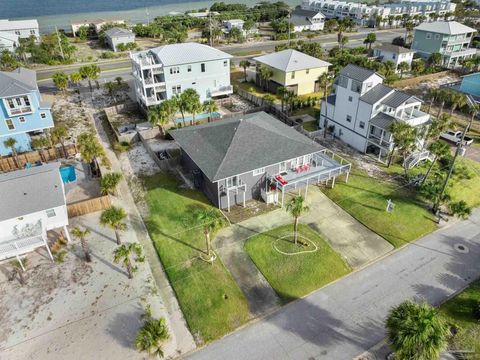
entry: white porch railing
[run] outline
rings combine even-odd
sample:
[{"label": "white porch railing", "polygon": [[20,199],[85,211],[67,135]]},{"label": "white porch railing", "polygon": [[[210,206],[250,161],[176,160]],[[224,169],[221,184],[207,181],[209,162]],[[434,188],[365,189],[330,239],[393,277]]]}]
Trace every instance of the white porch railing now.
[{"label": "white porch railing", "polygon": [[53,258],[47,243],[45,234],[41,234],[35,236],[17,239],[10,240],[6,242],[0,243],[0,260],[4,260],[9,258],[13,258],[15,257],[20,264],[23,270],[25,270],[22,262],[20,256],[32,251],[40,247],[45,246],[50,257],[53,262]]}]

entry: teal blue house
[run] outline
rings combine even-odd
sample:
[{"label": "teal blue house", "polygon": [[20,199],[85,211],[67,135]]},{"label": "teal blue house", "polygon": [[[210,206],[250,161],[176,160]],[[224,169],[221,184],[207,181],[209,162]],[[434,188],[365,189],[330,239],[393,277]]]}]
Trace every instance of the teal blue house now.
[{"label": "teal blue house", "polygon": [[54,126],[53,119],[51,113],[51,105],[43,101],[36,82],[36,75],[35,71],[23,68],[19,68],[11,72],[0,72],[0,156],[11,155],[11,149],[4,146],[4,142],[11,137],[16,140],[15,148],[19,152],[31,151],[31,134],[40,133],[49,128]]},{"label": "teal blue house", "polygon": [[467,94],[475,96],[480,98],[480,72],[470,74],[463,77],[460,86],[460,91],[461,91]]}]

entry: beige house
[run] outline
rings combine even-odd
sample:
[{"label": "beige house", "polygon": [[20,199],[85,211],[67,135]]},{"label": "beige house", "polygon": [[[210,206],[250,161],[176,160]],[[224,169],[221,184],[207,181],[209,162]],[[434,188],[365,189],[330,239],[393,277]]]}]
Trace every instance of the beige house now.
[{"label": "beige house", "polygon": [[[319,91],[318,79],[321,74],[328,72],[328,67],[332,64],[292,49],[288,49],[282,51],[254,58],[257,64],[256,81],[258,85],[268,89],[271,93],[276,93],[279,87],[286,87],[297,95],[302,95],[314,92]],[[259,69],[264,65],[271,70],[272,75],[267,81],[261,77]]]}]

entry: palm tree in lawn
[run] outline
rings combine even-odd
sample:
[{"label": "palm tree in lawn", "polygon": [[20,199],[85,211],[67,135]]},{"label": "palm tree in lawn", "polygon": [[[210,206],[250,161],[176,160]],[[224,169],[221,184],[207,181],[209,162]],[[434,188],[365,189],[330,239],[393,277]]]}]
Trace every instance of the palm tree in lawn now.
[{"label": "palm tree in lawn", "polygon": [[472,210],[465,201],[462,200],[457,202],[452,202],[449,204],[450,212],[455,216],[463,220],[468,219],[472,212]]},{"label": "palm tree in lawn", "polygon": [[247,69],[251,64],[248,60],[244,59],[245,60],[241,60],[239,64],[243,69],[244,73],[244,81],[247,82]]},{"label": "palm tree in lawn", "polygon": [[432,155],[433,153],[433,158],[429,167],[420,185],[422,186],[424,184],[432,170],[438,159],[442,158],[450,154],[450,147],[447,143],[443,141],[437,140],[429,145],[429,150]]},{"label": "palm tree in lawn", "polygon": [[324,94],[324,98],[323,102],[325,106],[325,114],[323,126],[324,130],[324,138],[326,138],[327,133],[328,119],[327,121],[328,107],[328,103],[327,99],[328,99],[329,88],[331,85],[331,77],[328,72],[324,72],[318,79],[319,83],[319,87],[323,89]]},{"label": "palm tree in lawn", "polygon": [[126,230],[126,226],[125,222],[124,222],[127,216],[123,208],[112,206],[108,207],[110,208],[105,209],[102,213],[100,217],[100,221],[101,225],[108,227],[114,230],[117,244],[121,245],[120,232]]},{"label": "palm tree in lawn", "polygon": [[296,195],[287,203],[286,207],[286,211],[290,213],[294,218],[294,242],[297,246],[298,238],[298,225],[300,216],[305,213],[309,211],[309,207],[305,205],[305,199],[300,195]]},{"label": "palm tree in lawn", "polygon": [[268,67],[267,66],[262,64],[257,68],[259,77],[262,81],[263,86],[264,90],[267,90],[268,88],[268,83],[269,79],[273,76],[273,70],[272,70]]},{"label": "palm tree in lawn", "polygon": [[202,225],[205,238],[206,246],[206,254],[210,262],[212,260],[211,251],[211,241],[210,237],[211,233],[220,228],[223,224],[223,220],[214,209],[210,208],[206,209],[202,209],[198,211],[195,215],[196,221]]},{"label": "palm tree in lawn", "polygon": [[49,142],[47,138],[44,136],[40,136],[32,139],[31,144],[33,148],[38,150],[41,158],[42,162],[48,162],[47,158],[44,153],[45,149],[49,146]]},{"label": "palm tree in lawn", "polygon": [[398,69],[400,70],[400,77],[403,78],[404,71],[405,72],[410,70],[410,65],[406,62],[402,62],[398,65]]},{"label": "palm tree in lawn", "polygon": [[145,261],[143,254],[143,250],[142,246],[138,243],[129,243],[121,245],[114,250],[114,263],[121,263],[125,268],[127,270],[128,278],[131,279],[133,278],[133,274],[138,270],[136,263],[141,263]]},{"label": "palm tree in lawn", "polygon": [[52,139],[54,143],[58,144],[60,143],[62,147],[62,150],[64,158],[68,157],[67,151],[65,145],[65,140],[68,134],[68,130],[65,126],[61,125],[57,125],[52,129],[51,134]]},{"label": "palm tree in lawn", "polygon": [[363,42],[366,46],[367,48],[367,45],[370,52],[373,44],[376,42],[376,34],[374,33],[369,33],[366,37]]},{"label": "palm tree in lawn", "polygon": [[164,103],[165,102],[163,102],[158,105],[149,108],[148,113],[148,120],[150,124],[158,126],[160,131],[162,135],[165,135],[165,132],[164,127],[168,122],[170,119],[170,115],[165,108]]},{"label": "palm tree in lawn", "polygon": [[447,324],[439,314],[437,310],[425,303],[418,304],[408,300],[390,310],[386,321],[387,335],[388,341],[395,353],[395,357],[399,359],[438,359],[442,351],[446,349],[450,332]]},{"label": "palm tree in lawn", "polygon": [[285,103],[287,96],[287,95],[290,91],[285,87],[279,87],[277,90],[277,94],[280,98],[281,102],[281,110],[284,111],[285,111]]},{"label": "palm tree in lawn", "polygon": [[61,91],[64,96],[65,94],[65,90],[67,89],[68,85],[68,76],[63,72],[56,72],[52,75],[52,79],[54,84],[57,88],[57,89]]},{"label": "palm tree in lawn", "polygon": [[208,118],[208,122],[210,122],[212,118],[212,114],[215,112],[217,112],[219,108],[217,104],[214,100],[206,100],[205,102],[204,100],[203,107],[204,111],[205,111],[209,114]]},{"label": "palm tree in lawn", "polygon": [[81,246],[84,253],[86,263],[87,262],[91,262],[91,258],[89,250],[89,247],[86,239],[87,237],[90,233],[91,232],[87,229],[82,230],[80,227],[76,227],[72,229],[72,235],[80,240]]},{"label": "palm tree in lawn", "polygon": [[450,99],[451,106],[450,115],[453,115],[454,111],[458,108],[461,108],[467,105],[468,101],[466,95],[458,92],[452,92]]},{"label": "palm tree in lawn", "polygon": [[150,356],[155,356],[159,358],[163,358],[164,356],[163,347],[164,343],[168,340],[170,336],[168,331],[168,327],[164,318],[155,319],[150,316],[149,315],[144,324],[140,329],[137,334],[135,341],[135,345],[137,350],[142,352],[146,352]]},{"label": "palm tree in lawn", "polygon": [[[405,160],[408,152],[411,148],[415,142],[416,137],[416,133],[415,129],[411,126],[404,122],[395,122],[390,125],[389,130],[393,138],[394,146],[389,157],[388,166],[390,166],[394,156],[397,151],[401,151],[404,160],[403,164],[405,164]],[[405,172],[405,176],[408,178],[407,170],[404,166]]]},{"label": "palm tree in lawn", "polygon": [[17,167],[20,167],[20,165],[18,157],[17,150],[15,146],[17,144],[17,140],[13,138],[9,138],[3,141],[5,148],[9,148],[11,149],[11,153],[14,159],[15,163]]}]

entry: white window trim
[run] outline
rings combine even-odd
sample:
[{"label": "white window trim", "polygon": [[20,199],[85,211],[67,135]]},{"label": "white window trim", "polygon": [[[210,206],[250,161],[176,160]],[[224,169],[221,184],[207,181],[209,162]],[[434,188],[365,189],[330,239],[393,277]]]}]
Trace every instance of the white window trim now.
[{"label": "white window trim", "polygon": [[257,176],[261,175],[265,173],[265,168],[263,167],[261,168],[260,168],[253,170],[253,176]]},{"label": "white window trim", "polygon": [[[13,119],[7,118],[6,120],[5,118],[5,123],[8,131],[14,131],[16,127],[15,126]],[[6,122],[10,121],[13,127],[14,128],[10,129],[8,123]]]},{"label": "white window trim", "polygon": [[56,214],[55,209],[50,209],[46,210],[46,212],[47,218],[51,218],[56,216]]}]

